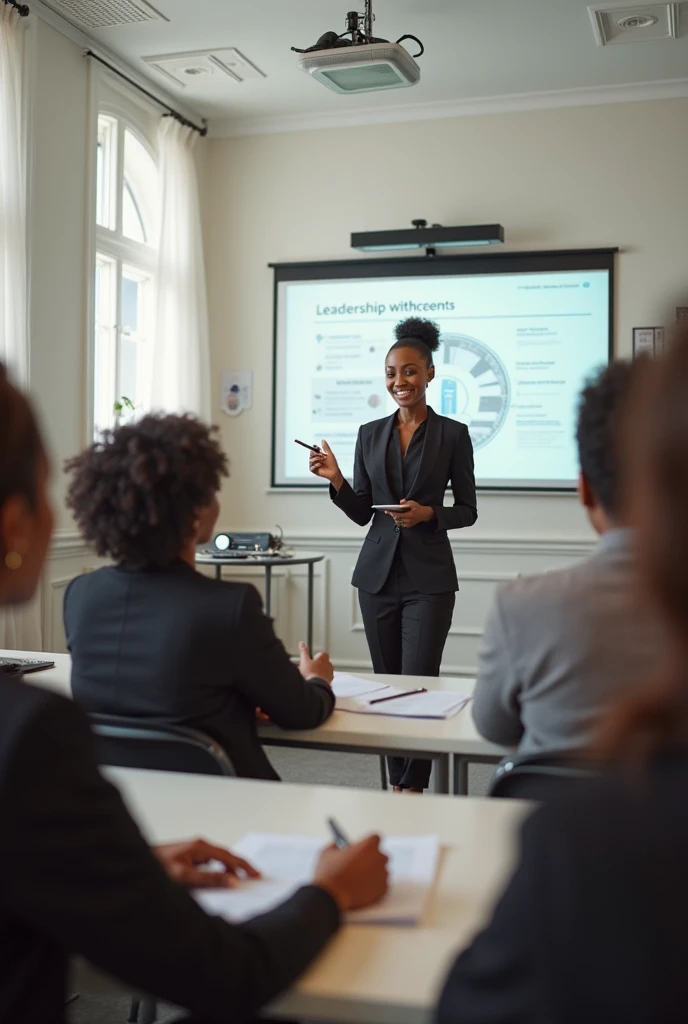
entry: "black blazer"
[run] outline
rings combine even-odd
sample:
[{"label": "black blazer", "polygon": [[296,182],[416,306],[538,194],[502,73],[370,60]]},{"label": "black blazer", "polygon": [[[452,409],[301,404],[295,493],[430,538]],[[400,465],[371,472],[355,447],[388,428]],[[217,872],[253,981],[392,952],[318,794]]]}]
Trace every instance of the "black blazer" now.
[{"label": "black blazer", "polygon": [[305,681],[276,636],[270,619],[263,614],[260,598],[254,586],[210,579],[180,561],[164,571],[132,571],[122,567],[108,567],[76,578],[67,589],[63,608],[67,645],[72,655],[72,692],[90,710],[102,713],[128,715],[202,729],[222,745],[240,777],[278,779],[258,739],[255,710],[258,706],[278,725],[286,729],[315,729],[331,715],[335,698],[329,685],[321,680]]},{"label": "black blazer", "polygon": [[274,911],[239,926],[205,914],[187,892],[170,880],[144,841],[115,789],[98,772],[86,719],[76,704],[32,685],[0,677],[0,1021],[16,1024],[61,1024],[65,1019],[67,958],[78,953],[131,987],[184,1006],[207,1022],[239,1022],[254,1019],[258,1010],[294,981],[313,960],[339,925],[339,911],[326,891],[308,886]]},{"label": "black blazer", "polygon": [[[394,494],[386,470],[386,454],[391,435],[396,426],[396,414],[361,426],[356,443],[353,489],[346,480],[338,492],[330,488],[331,499],[351,520],[363,527],[373,519],[358,559],[352,580],[353,586],[375,594],[385,585],[398,546],[403,545],[404,564],[417,590],[422,593],[433,594],[458,590],[458,582],[447,530],[472,526],[477,518],[473,450],[467,426],[437,413],[428,407],[428,417],[419,471],[407,495]],[[371,508],[375,504],[398,504],[402,497],[434,508],[435,519],[406,530],[396,527],[391,516]],[[453,507],[445,507],[442,502],[449,483],[455,499]]]},{"label": "black blazer", "polygon": [[489,924],[453,967],[440,1001],[437,1022],[443,1024],[684,1024],[688,1016],[688,798],[688,750],[653,764],[647,779],[642,771],[611,779],[562,801],[547,805],[524,825],[520,863]]}]

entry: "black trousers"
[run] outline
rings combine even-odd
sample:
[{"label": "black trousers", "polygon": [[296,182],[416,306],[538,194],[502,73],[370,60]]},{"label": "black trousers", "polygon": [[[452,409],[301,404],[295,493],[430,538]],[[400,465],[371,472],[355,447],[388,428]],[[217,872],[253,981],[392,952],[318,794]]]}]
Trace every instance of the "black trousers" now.
[{"label": "black trousers", "polygon": [[[374,673],[438,676],[444,647],[451,624],[456,593],[424,594],[416,590],[400,558],[397,554],[385,586],[375,595],[359,589],[359,601]],[[392,786],[410,789],[424,789],[428,786],[431,770],[431,761],[390,756],[387,763]]]}]

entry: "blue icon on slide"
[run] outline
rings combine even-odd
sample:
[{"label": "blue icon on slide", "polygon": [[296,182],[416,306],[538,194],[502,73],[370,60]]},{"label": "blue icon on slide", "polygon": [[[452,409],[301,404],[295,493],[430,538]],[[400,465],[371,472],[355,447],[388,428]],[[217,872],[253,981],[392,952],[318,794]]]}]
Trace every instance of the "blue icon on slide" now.
[{"label": "blue icon on slide", "polygon": [[456,415],[457,411],[457,394],[456,381],[449,379],[443,379],[441,389],[441,404],[442,414],[447,416]]}]

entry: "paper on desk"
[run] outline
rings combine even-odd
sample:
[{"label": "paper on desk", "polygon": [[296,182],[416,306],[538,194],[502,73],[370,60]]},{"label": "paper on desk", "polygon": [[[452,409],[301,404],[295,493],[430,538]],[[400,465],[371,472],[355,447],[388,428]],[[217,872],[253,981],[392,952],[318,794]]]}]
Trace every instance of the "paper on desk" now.
[{"label": "paper on desk", "polygon": [[[289,898],[299,887],[312,881],[319,853],[327,843],[326,839],[276,834],[249,833],[233,846],[233,852],[249,860],[262,874],[262,879],[254,881],[246,880],[233,890],[197,890],[194,895],[201,906],[207,911],[235,922],[239,922],[271,910]],[[440,847],[438,835],[387,838],[383,841],[382,848],[389,857],[390,888],[383,901],[372,907],[350,912],[346,921],[353,923],[404,925],[419,924],[438,868]]]},{"label": "paper on desk", "polygon": [[383,684],[345,673],[335,671],[332,687],[335,696],[338,700],[348,698],[353,698],[385,689],[391,690],[391,688]]},{"label": "paper on desk", "polygon": [[[339,710],[362,714],[379,715],[409,718],[444,719],[449,718],[458,713],[471,699],[471,694],[433,690],[379,703],[371,703],[378,694],[369,694],[338,700],[337,705]],[[389,687],[381,696],[385,697],[404,692],[403,689]]]}]

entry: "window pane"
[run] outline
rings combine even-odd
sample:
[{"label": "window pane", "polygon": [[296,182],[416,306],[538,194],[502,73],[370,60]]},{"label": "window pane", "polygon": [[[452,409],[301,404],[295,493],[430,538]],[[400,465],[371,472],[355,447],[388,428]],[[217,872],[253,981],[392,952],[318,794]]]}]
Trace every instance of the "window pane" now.
[{"label": "window pane", "polygon": [[123,196],[122,216],[123,220],[123,233],[126,237],[145,244],[148,240],[146,236],[143,219],[128,181],[125,179],[124,183]]},{"label": "window pane", "polygon": [[[147,365],[149,329],[152,284],[150,275],[137,268],[126,265],[122,268],[120,310],[119,352],[118,397],[120,402],[127,398],[135,407],[137,414],[141,413],[145,398],[145,385]],[[122,418],[127,419],[132,413],[125,404]]]},{"label": "window pane", "polygon": [[94,434],[98,434],[100,430],[112,425],[116,386],[116,261],[98,252],[96,260],[95,291],[95,340],[94,363]]},{"label": "window pane", "polygon": [[96,217],[97,224],[111,230],[115,230],[116,206],[116,143],[117,135],[115,119],[101,114],[98,119],[98,132],[96,161],[97,179],[97,194]]},{"label": "window pane", "polygon": [[158,208],[157,168],[151,156],[139,140],[130,130],[126,129],[124,133],[124,179],[122,183],[123,233],[125,237],[149,244],[155,244],[157,230]]}]

